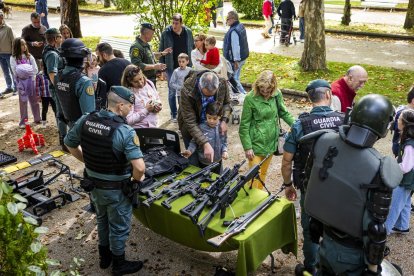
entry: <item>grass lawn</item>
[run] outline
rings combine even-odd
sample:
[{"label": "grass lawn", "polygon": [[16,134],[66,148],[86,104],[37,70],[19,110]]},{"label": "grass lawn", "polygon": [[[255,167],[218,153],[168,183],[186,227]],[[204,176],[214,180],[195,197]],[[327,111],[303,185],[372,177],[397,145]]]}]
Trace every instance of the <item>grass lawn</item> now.
[{"label": "grass lawn", "polygon": [[[325,71],[309,72],[303,72],[298,64],[299,59],[272,54],[251,53],[242,71],[241,81],[247,83],[253,83],[256,77],[262,70],[267,69],[274,71],[278,79],[278,87],[304,91],[305,88],[309,81],[320,78],[325,79],[330,82],[334,81],[344,75],[348,68],[354,64],[335,62],[328,62],[328,66],[329,70]],[[369,74],[369,79],[364,88],[358,92],[358,97],[371,93],[376,93],[384,95],[390,98],[395,106],[405,103],[406,94],[408,90],[414,83],[414,71],[400,70],[378,66],[364,65]],[[81,40],[90,48],[94,50],[101,37],[86,37]]]},{"label": "grass lawn", "polygon": [[[91,10],[108,11],[116,11],[116,7],[114,6],[108,7],[110,8],[104,8],[103,4],[84,3],[80,3],[79,5],[79,9]],[[5,0],[7,1],[3,1],[7,4],[19,4],[34,5],[34,1],[32,0]]]}]

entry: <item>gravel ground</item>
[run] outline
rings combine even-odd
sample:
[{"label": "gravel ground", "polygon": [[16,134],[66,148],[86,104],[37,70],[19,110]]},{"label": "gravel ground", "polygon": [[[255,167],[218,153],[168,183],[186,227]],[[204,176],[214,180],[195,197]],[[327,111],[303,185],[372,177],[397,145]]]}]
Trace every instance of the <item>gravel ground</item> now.
[{"label": "gravel ground", "polygon": [[[132,230],[127,245],[126,253],[128,258],[144,260],[146,266],[136,275],[214,275],[214,266],[220,265],[235,269],[237,251],[222,253],[213,253],[197,251],[180,245],[161,236],[144,227],[139,221],[132,218]],[[80,271],[82,275],[109,275],[110,270],[101,270],[98,265],[97,236],[95,215],[83,210],[89,201],[84,196],[79,201],[67,205],[44,216],[44,226],[49,227],[49,233],[42,237],[43,243],[49,248],[49,256],[61,261],[61,269],[68,271],[74,257],[85,259]],[[0,115],[0,150],[16,155],[19,161],[29,160],[34,155],[28,150],[18,153],[16,141],[25,131],[17,128],[19,115],[18,100],[17,96],[10,96],[0,101],[1,110]],[[389,261],[399,264],[403,269],[405,275],[414,275],[414,269],[412,259],[414,255],[413,249],[414,235],[412,231],[407,235],[390,235],[388,244],[391,249],[391,254],[387,257]],[[279,250],[273,252],[276,260],[276,275],[293,275],[295,265],[304,259],[300,251],[297,259],[292,255],[286,255]],[[229,160],[225,161],[225,165],[229,166],[244,159],[244,153],[238,137],[238,125],[229,125]],[[46,128],[34,127],[34,131],[44,134],[47,145],[39,151],[44,153],[58,148],[58,139],[54,126],[51,110],[49,116],[50,125]],[[271,191],[276,191],[282,182],[280,171],[281,157],[274,157],[271,164],[266,182]],[[289,109],[295,117],[302,112],[310,109],[310,105],[304,100],[284,99]],[[72,171],[78,173],[82,172],[83,166],[71,156],[63,156],[60,160],[69,165]],[[160,115],[162,127],[177,130],[177,125],[169,122],[168,106],[165,105]],[[384,154],[390,154],[391,139],[389,135],[377,143],[376,148]],[[270,258],[267,258],[253,275],[270,275]],[[64,176],[52,185],[52,191],[56,192],[54,188],[68,189],[68,178]],[[161,82],[159,90],[165,104],[167,101],[165,83]],[[33,168],[43,169],[47,175],[57,169],[41,164]],[[13,179],[31,169],[27,169],[12,175]],[[302,245],[301,229],[299,225],[299,249]]]}]

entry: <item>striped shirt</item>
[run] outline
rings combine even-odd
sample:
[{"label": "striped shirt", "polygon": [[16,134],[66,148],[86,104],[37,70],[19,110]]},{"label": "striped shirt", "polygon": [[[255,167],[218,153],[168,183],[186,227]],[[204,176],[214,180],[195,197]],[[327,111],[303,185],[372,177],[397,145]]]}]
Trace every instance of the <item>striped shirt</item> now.
[{"label": "striped shirt", "polygon": [[40,73],[36,75],[36,82],[35,87],[36,95],[40,96],[41,97],[51,97],[51,95],[49,91],[49,82],[45,75],[42,73]]}]

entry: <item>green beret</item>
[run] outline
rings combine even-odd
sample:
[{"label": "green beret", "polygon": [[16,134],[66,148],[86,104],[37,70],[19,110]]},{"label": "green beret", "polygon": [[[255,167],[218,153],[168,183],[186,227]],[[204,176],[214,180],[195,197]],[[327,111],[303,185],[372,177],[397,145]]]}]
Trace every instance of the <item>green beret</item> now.
[{"label": "green beret", "polygon": [[155,28],[154,27],[151,23],[145,22],[141,24],[141,28],[144,28],[149,29],[155,31]]},{"label": "green beret", "polygon": [[325,87],[331,89],[331,87],[329,83],[325,80],[321,79],[318,79],[311,81],[306,88],[306,92],[310,92],[308,91],[313,90],[320,87]]},{"label": "green beret", "polygon": [[110,90],[111,91],[116,94],[120,97],[129,102],[132,104],[136,103],[135,102],[135,97],[131,90],[125,87],[121,86],[112,86]]},{"label": "green beret", "polygon": [[48,35],[59,35],[60,33],[60,31],[56,28],[50,28],[46,30],[45,34]]}]

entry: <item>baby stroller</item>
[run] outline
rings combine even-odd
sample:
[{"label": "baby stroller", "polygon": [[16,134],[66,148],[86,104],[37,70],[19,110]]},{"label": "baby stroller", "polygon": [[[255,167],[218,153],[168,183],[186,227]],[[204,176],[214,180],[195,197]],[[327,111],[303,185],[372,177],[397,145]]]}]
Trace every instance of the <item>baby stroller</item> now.
[{"label": "baby stroller", "polygon": [[295,46],[297,42],[297,41],[293,28],[293,20],[283,20],[283,23],[281,18],[278,18],[278,19],[274,27],[275,28],[274,35],[274,45],[276,45],[276,41],[278,37],[279,41],[280,42],[278,43],[283,44],[287,47],[291,44],[292,44],[291,39],[293,39],[293,42]]}]

